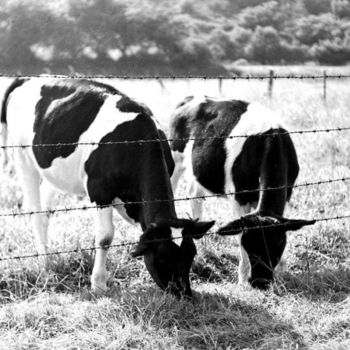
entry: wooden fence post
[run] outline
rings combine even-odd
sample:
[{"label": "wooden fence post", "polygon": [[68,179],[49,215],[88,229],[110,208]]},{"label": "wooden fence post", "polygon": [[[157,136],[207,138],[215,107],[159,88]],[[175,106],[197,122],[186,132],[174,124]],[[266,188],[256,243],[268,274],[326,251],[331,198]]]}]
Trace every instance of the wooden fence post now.
[{"label": "wooden fence post", "polygon": [[274,71],[272,70],[271,69],[269,73],[268,88],[268,94],[269,98],[272,98],[273,83],[274,79]]},{"label": "wooden fence post", "polygon": [[161,86],[161,90],[162,94],[164,94],[166,90],[165,86],[161,78],[158,78],[158,82],[160,85]]},{"label": "wooden fence post", "polygon": [[327,96],[327,73],[325,69],[323,72],[323,96],[324,102],[326,102]]},{"label": "wooden fence post", "polygon": [[219,91],[220,96],[222,93],[222,87],[223,79],[221,78],[218,79]]}]

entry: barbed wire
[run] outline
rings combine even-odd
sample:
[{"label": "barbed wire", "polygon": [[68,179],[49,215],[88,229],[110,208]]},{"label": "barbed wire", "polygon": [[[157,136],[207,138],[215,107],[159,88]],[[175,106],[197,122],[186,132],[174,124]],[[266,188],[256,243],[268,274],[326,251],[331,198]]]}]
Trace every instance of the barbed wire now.
[{"label": "barbed wire", "polygon": [[256,75],[248,75],[250,74],[229,76],[225,75],[208,75],[210,76],[202,75],[154,75],[156,76],[140,75],[131,76],[125,75],[86,75],[74,74],[68,75],[52,74],[29,75],[0,73],[0,78],[24,78],[22,79],[39,78],[72,79],[111,79],[134,80],[165,80],[188,79],[217,80],[215,79],[228,80],[255,80],[278,79],[292,79],[305,80],[310,79],[312,80],[328,78],[333,79],[345,79],[350,78],[350,74],[316,74],[314,75],[308,74],[264,75],[266,74]]},{"label": "barbed wire", "polygon": [[[5,257],[0,257],[0,262],[16,260],[20,260],[50,256],[68,254],[79,253],[89,251],[95,251],[99,249],[107,249],[120,248],[130,246],[134,246],[140,243],[137,241],[127,241],[124,242],[96,247],[91,247],[79,248],[67,250],[56,251],[45,253],[41,253],[22,255],[13,256]],[[263,226],[259,225],[247,228],[244,228],[244,224],[242,220],[242,228],[234,229],[221,230],[220,233],[230,233],[231,235],[235,235],[240,233],[246,229],[252,230],[259,229],[263,229],[275,227],[283,227],[287,225],[283,223],[277,223]],[[335,216],[331,217],[319,218],[312,219],[313,223],[322,222],[326,222],[336,220],[341,220],[350,219],[350,215],[344,215],[340,216]],[[166,238],[162,238],[142,241],[144,243],[157,243],[167,241],[172,241],[180,239],[183,239],[183,237],[170,237]],[[215,234],[219,234],[215,231],[210,231],[203,234],[201,234],[200,237],[211,236]],[[191,237],[195,238],[196,234]]]},{"label": "barbed wire", "polygon": [[176,138],[164,139],[147,139],[133,140],[119,141],[97,142],[81,142],[59,143],[30,144],[16,145],[1,145],[0,149],[16,149],[48,147],[59,148],[77,146],[91,146],[108,145],[131,144],[137,144],[141,145],[146,143],[165,142],[173,142],[180,141],[184,142],[193,141],[216,140],[229,139],[242,138],[246,138],[254,136],[263,137],[270,137],[268,136],[276,137],[282,135],[309,134],[324,133],[350,131],[350,126],[345,127],[327,128],[319,129],[287,131],[275,133],[268,133],[268,132],[249,135],[248,134],[240,135],[215,136],[201,137]]},{"label": "barbed wire", "polygon": [[115,207],[129,205],[142,205],[144,206],[159,203],[173,203],[182,201],[197,200],[203,200],[211,198],[223,198],[240,194],[247,194],[259,192],[263,192],[283,189],[316,186],[333,183],[350,181],[350,177],[343,177],[341,178],[315,181],[292,185],[284,185],[273,187],[269,187],[262,189],[243,190],[223,193],[221,194],[215,194],[187,197],[168,199],[160,199],[136,201],[129,201],[105,205],[86,205],[74,207],[70,207],[51,209],[34,211],[28,211],[24,212],[16,211],[0,213],[0,217],[9,217],[28,216],[40,214],[46,214],[51,215],[57,212],[83,211],[93,209],[102,209],[110,207]]}]

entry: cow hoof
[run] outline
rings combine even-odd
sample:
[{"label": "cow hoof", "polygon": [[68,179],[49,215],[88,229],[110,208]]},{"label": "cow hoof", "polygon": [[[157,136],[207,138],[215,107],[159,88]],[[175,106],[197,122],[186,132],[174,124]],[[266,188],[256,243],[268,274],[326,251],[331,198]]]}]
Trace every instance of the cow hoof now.
[{"label": "cow hoof", "polygon": [[248,280],[242,280],[238,281],[237,285],[239,288],[246,289],[250,289],[251,287],[250,282],[249,284]]},{"label": "cow hoof", "polygon": [[91,292],[96,296],[105,296],[108,290],[107,286],[106,285],[102,285],[92,284],[91,288]]},{"label": "cow hoof", "polygon": [[287,261],[283,259],[282,261],[282,258],[277,266],[276,265],[275,271],[280,274],[283,273],[287,272],[288,268],[287,265]]},{"label": "cow hoof", "polygon": [[37,260],[37,262],[38,270],[42,272],[40,273],[48,273],[51,269],[51,267],[53,264],[49,262],[49,260],[44,256],[39,256]]}]

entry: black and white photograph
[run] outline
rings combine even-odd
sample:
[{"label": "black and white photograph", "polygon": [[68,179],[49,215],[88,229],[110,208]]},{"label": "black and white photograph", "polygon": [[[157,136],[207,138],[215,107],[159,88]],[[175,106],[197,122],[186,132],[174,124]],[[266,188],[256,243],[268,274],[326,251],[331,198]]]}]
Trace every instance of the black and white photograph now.
[{"label": "black and white photograph", "polygon": [[0,0],[0,350],[226,349],[231,350],[350,350],[350,0]]}]

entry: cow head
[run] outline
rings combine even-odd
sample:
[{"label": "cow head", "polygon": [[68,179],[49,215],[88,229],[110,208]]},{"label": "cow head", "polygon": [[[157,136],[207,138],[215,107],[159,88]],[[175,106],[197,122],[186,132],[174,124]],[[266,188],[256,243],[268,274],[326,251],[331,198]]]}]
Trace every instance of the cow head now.
[{"label": "cow head", "polygon": [[225,236],[232,235],[242,234],[241,241],[241,245],[248,255],[251,267],[251,275],[249,281],[252,286],[261,289],[266,289],[273,280],[273,271],[279,262],[286,246],[286,232],[297,230],[306,225],[312,225],[316,221],[286,219],[282,217],[262,216],[258,214],[249,214],[238,219],[219,229],[218,234]]},{"label": "cow head", "polygon": [[[138,244],[133,252],[131,253],[133,257],[144,256],[144,261],[149,272],[156,283],[161,289],[166,290],[178,297],[182,296],[191,297],[192,295],[189,279],[189,273],[194,257],[196,254],[196,248],[192,238],[199,239],[214,225],[215,221],[205,222],[200,222],[189,220],[179,220],[181,219],[170,222],[151,224],[142,235]],[[176,242],[172,239],[172,229],[181,229],[182,237],[182,243]]]}]

